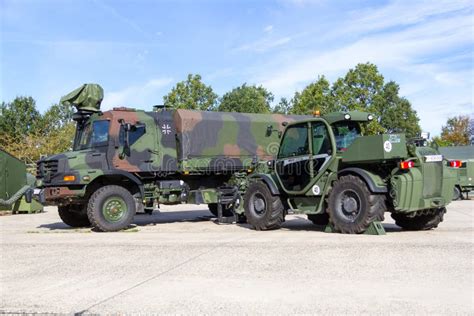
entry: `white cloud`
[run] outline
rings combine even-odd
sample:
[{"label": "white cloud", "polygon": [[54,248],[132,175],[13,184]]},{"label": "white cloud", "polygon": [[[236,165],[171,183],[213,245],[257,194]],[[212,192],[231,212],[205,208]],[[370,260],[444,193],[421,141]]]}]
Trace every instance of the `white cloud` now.
[{"label": "white cloud", "polygon": [[262,30],[266,33],[269,33],[273,31],[273,25],[269,25],[267,26]]},{"label": "white cloud", "polygon": [[[439,133],[441,125],[446,121],[446,115],[473,112],[472,106],[473,102],[472,57],[460,52],[468,46],[471,50],[474,40],[472,30],[473,26],[472,13],[466,11],[467,2],[445,3],[445,7],[437,2],[428,2],[411,7],[405,2],[396,1],[386,7],[376,10],[359,12],[360,20],[351,22],[353,28],[343,24],[328,35],[332,43],[345,42],[345,45],[329,49],[324,49],[324,43],[314,41],[299,51],[285,51],[257,70],[253,81],[264,85],[278,96],[290,96],[323,73],[331,79],[342,75],[358,63],[369,61],[376,64],[388,80],[396,80],[401,86],[401,93],[410,100],[421,118],[422,127],[435,133]],[[472,66],[468,70],[453,67],[451,63],[466,62]],[[349,30],[353,41],[345,39]],[[451,56],[444,60],[438,56]],[[454,10],[458,10],[456,14],[448,14]],[[440,14],[435,19],[431,16],[435,14]]]},{"label": "white cloud", "polygon": [[290,42],[292,38],[290,37],[282,37],[278,38],[265,38],[258,40],[254,42],[248,43],[241,46],[236,49],[238,51],[248,51],[260,53],[266,52],[277,47],[282,46]]},{"label": "white cloud", "polygon": [[161,104],[164,93],[163,89],[169,86],[174,81],[170,78],[159,78],[157,79],[152,79],[142,85],[133,85],[120,90],[106,93],[104,99],[103,104],[104,110],[110,109],[113,107],[118,107],[123,106],[150,109],[152,105]]}]

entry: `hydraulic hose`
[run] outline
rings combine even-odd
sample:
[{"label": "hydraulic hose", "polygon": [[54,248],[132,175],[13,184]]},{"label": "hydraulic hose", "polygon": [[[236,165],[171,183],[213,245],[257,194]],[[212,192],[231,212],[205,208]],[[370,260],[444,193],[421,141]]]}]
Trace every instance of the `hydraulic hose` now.
[{"label": "hydraulic hose", "polygon": [[31,188],[29,185],[25,185],[18,191],[9,199],[7,200],[0,199],[0,205],[3,206],[9,206],[13,204],[25,194],[27,190]]}]

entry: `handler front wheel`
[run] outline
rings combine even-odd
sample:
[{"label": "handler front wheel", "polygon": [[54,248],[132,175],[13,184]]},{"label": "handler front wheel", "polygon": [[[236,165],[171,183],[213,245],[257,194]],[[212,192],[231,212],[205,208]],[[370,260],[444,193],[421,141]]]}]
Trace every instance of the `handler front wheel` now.
[{"label": "handler front wheel", "polygon": [[131,223],[136,212],[136,204],[133,196],[128,190],[120,186],[114,185],[108,185],[98,189],[97,191],[93,193],[88,203],[87,214],[90,221],[93,227],[100,231],[107,232],[118,231],[128,227]]},{"label": "handler front wheel", "polygon": [[249,224],[257,230],[266,230],[279,229],[284,221],[284,206],[279,196],[272,195],[267,185],[259,181],[260,182],[255,182],[250,185],[247,190],[244,199],[244,203],[245,215]]},{"label": "handler front wheel", "polygon": [[330,193],[328,203],[328,211],[330,223],[336,231],[349,234],[356,234],[363,233],[373,221],[377,221],[383,218],[383,214],[386,209],[385,201],[383,195],[372,194],[369,190],[365,182],[359,177],[353,175],[341,176],[335,183]]}]

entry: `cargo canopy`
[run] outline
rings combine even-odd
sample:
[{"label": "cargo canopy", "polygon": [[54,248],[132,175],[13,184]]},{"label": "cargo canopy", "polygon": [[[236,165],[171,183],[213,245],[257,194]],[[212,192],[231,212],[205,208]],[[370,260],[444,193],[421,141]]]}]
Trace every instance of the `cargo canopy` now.
[{"label": "cargo canopy", "polygon": [[[278,152],[279,140],[278,131],[283,131],[283,122],[290,122],[308,117],[304,116],[293,116],[278,114],[258,114],[183,110],[179,109],[175,111],[173,119],[176,129],[178,145],[178,160],[207,159],[231,159],[242,166],[247,165],[252,158],[257,157],[263,160],[273,159]],[[271,134],[267,133],[269,126],[274,130]]]}]

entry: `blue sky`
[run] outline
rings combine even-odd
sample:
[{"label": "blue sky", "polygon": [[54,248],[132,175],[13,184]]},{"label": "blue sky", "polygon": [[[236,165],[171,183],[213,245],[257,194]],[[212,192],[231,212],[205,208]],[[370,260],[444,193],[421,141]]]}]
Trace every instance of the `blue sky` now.
[{"label": "blue sky", "polygon": [[124,106],[151,109],[152,104],[162,104],[162,98],[176,82],[185,79],[188,73],[198,73],[220,95],[243,83],[262,84],[278,98],[291,96],[322,74],[332,82],[358,63],[369,61],[376,64],[386,80],[394,80],[401,85],[401,94],[409,99],[418,113],[424,130],[437,134],[448,116],[473,113],[473,86],[474,10],[471,1],[369,1],[289,0],[267,1],[233,1],[69,0],[0,0],[1,31],[0,36],[0,100],[9,101],[18,95],[32,95],[42,112],[63,95],[85,82],[99,82],[106,91],[103,107]]}]

